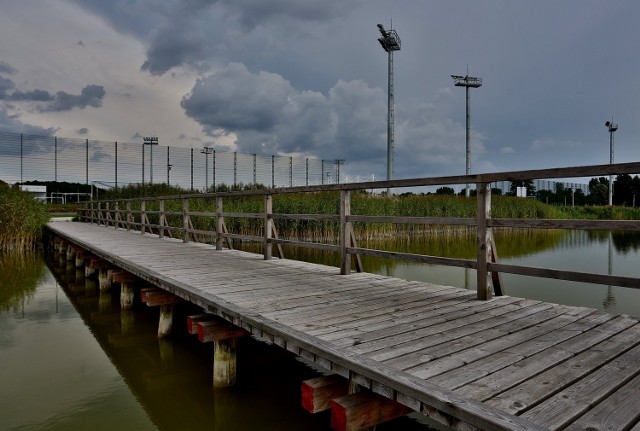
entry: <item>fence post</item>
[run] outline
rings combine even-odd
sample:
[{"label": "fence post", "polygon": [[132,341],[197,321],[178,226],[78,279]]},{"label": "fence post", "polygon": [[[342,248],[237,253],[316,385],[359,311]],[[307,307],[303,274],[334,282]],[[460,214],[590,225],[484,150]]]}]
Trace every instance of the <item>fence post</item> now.
[{"label": "fence post", "polygon": [[267,194],[264,198],[264,206],[265,210],[264,219],[264,260],[270,260],[272,257],[272,243],[269,241],[272,239],[273,225],[272,213],[273,209],[273,200],[271,194]]},{"label": "fence post", "polygon": [[144,234],[146,230],[145,220],[146,218],[146,201],[142,200],[140,204],[140,210],[141,234],[145,235]]},{"label": "fence post", "polygon": [[488,263],[492,257],[490,255],[491,251],[491,231],[486,224],[491,215],[491,191],[489,183],[477,183],[477,279],[477,298],[481,300],[486,300],[491,299],[492,295],[488,274]]},{"label": "fence post", "polygon": [[347,222],[347,218],[350,214],[351,194],[351,190],[341,190],[340,199],[340,247],[341,269],[341,275],[349,275],[351,272],[351,254],[347,252],[347,248],[350,244],[351,232],[351,222]]},{"label": "fence post", "polygon": [[223,209],[223,198],[219,196],[216,199],[216,250],[222,250],[223,246],[223,236],[222,238],[224,220],[222,215]]},{"label": "fence post", "polygon": [[127,215],[127,231],[130,231],[131,229],[131,225],[133,221],[131,201],[127,201],[126,207]]},{"label": "fence post", "polygon": [[164,199],[160,199],[159,204],[159,238],[164,238],[165,214],[165,201]]},{"label": "fence post", "polygon": [[188,198],[183,198],[182,219],[183,217],[183,243],[188,243],[189,241],[189,236],[188,238],[189,232],[189,203]]}]

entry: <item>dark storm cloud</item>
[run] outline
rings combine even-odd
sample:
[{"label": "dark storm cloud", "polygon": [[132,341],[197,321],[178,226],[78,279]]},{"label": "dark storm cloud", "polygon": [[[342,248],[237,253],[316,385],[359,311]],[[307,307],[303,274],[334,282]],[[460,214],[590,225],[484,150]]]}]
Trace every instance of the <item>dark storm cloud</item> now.
[{"label": "dark storm cloud", "polygon": [[3,61],[0,61],[0,73],[11,74],[12,74],[18,71],[17,70],[7,63]]},{"label": "dark storm cloud", "polygon": [[20,120],[18,115],[12,115],[7,112],[6,108],[0,106],[0,133],[7,132],[10,134],[10,138],[14,139],[13,145],[0,145],[0,156],[11,156],[20,157],[21,153],[20,142],[18,133],[22,133],[27,136],[23,145],[22,151],[22,155],[47,152],[51,150],[51,140],[56,130],[52,128],[44,128],[24,123]]},{"label": "dark storm cloud", "polygon": [[97,85],[88,85],[82,89],[80,95],[74,95],[61,91],[57,92],[51,104],[40,108],[41,111],[46,112],[52,112],[67,111],[76,108],[85,108],[89,106],[96,108],[101,107],[105,92],[104,87]]},{"label": "dark storm cloud", "polygon": [[296,90],[280,75],[265,72],[251,73],[241,64],[230,64],[205,78],[198,80],[191,93],[183,98],[182,105],[187,115],[201,124],[206,132],[212,136],[222,130],[236,134],[238,148],[241,152],[265,154],[303,152],[312,152],[328,158],[339,156],[365,158],[376,157],[385,151],[379,144],[386,129],[384,124],[386,99],[381,89],[368,87],[363,81],[338,82],[326,96],[318,92]]}]

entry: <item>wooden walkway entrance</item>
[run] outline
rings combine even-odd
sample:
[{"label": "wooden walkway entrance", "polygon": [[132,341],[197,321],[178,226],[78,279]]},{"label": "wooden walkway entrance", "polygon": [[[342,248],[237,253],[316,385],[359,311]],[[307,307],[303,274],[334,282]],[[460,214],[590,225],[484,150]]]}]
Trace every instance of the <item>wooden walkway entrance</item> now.
[{"label": "wooden walkway entrance", "polygon": [[567,429],[572,430],[640,430],[640,326],[637,319],[626,316],[612,316],[589,308],[565,306],[505,296],[479,302],[474,291],[361,273],[344,276],[336,268],[290,260],[264,260],[262,256],[233,250],[216,251],[213,247],[84,223],[51,222],[48,230],[154,285],[167,290],[251,332],[254,336],[274,343],[356,383],[458,429],[517,430]]}]

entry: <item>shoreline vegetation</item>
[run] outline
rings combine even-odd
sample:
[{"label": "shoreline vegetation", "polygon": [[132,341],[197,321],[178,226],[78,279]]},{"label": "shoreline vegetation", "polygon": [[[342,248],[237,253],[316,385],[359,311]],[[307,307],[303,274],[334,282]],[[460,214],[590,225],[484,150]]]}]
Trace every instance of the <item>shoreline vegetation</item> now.
[{"label": "shoreline vegetation", "polygon": [[[15,189],[0,181],[0,250],[24,250],[34,248],[41,236],[42,228],[49,220],[51,211],[61,211],[72,212],[83,204],[60,206],[46,205],[36,201],[28,194]],[[440,217],[467,218],[476,216],[476,198],[434,194],[420,195],[385,196],[356,191],[352,196],[352,214],[377,216]],[[492,217],[498,218],[640,220],[640,208],[597,206],[570,207],[549,205],[533,199],[526,199],[509,196],[493,196],[492,201]],[[357,223],[353,224],[357,241],[372,241],[388,239],[405,240],[422,237],[467,235],[474,228],[465,226],[442,226],[381,223]],[[276,214],[339,214],[339,194],[331,192],[312,193],[280,195],[274,198],[272,211]],[[339,227],[337,221],[327,220],[318,221],[278,219],[276,224],[280,238],[328,243],[336,243],[339,233]],[[136,184],[101,193],[100,200],[118,200],[147,196],[175,196],[195,193],[181,188],[164,184],[146,185]],[[225,197],[224,212],[247,213],[261,213],[263,204],[262,198],[257,196]],[[236,218],[227,217],[225,221],[229,230],[239,234],[261,236],[263,231],[262,219]],[[215,199],[193,199],[189,209],[194,212],[215,212]],[[210,230],[215,228],[213,217],[191,216],[195,229]],[[182,203],[177,200],[167,200],[164,210],[180,212]],[[172,226],[182,226],[180,215],[167,215],[167,221]],[[146,210],[151,211],[157,210],[157,202],[148,202]],[[232,187],[221,185],[214,191],[232,191]],[[158,224],[157,214],[149,214],[151,224]],[[234,190],[249,188],[241,185]],[[133,210],[138,210],[134,203]]]},{"label": "shoreline vegetation", "polygon": [[37,201],[29,194],[16,189],[12,188],[0,180],[0,251],[18,251],[29,250],[35,248],[42,235],[43,226],[49,221],[50,217],[47,211],[46,205]]}]

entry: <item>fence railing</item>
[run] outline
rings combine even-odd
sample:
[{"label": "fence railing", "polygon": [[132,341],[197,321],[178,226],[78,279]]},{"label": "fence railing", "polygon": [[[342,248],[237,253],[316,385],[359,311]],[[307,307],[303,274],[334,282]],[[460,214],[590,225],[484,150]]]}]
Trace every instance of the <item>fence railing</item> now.
[{"label": "fence railing", "polygon": [[[640,220],[568,220],[491,218],[491,182],[525,180],[541,178],[565,178],[640,173],[640,162],[629,163],[483,174],[475,175],[409,179],[360,183],[202,194],[91,202],[86,204],[80,215],[83,221],[132,230],[139,230],[142,234],[153,232],[162,237],[169,235],[180,238],[184,241],[207,241],[215,244],[218,250],[222,250],[225,240],[231,249],[235,240],[254,241],[262,244],[264,259],[271,259],[274,245],[278,254],[283,257],[283,246],[307,247],[340,253],[340,274],[349,274],[354,263],[358,271],[362,270],[360,256],[375,256],[409,261],[475,269],[477,273],[477,295],[479,299],[491,299],[493,292],[500,296],[504,291],[500,273],[513,274],[636,288],[640,288],[640,278],[531,267],[499,263],[492,232],[493,228],[577,229],[640,231]],[[465,184],[475,183],[477,191],[476,204],[477,214],[475,218],[377,216],[351,213],[351,193],[360,190]],[[476,227],[477,251],[475,259],[460,259],[364,248],[357,245],[352,224],[360,222],[417,225],[455,225]],[[281,214],[273,212],[273,199],[286,194],[332,192],[339,193],[339,210],[322,214]],[[277,220],[290,220],[312,222],[328,221],[337,224],[338,240],[335,244],[304,240],[282,239],[278,237],[276,226]],[[245,198],[261,198],[261,207],[254,212],[224,212],[224,199]],[[248,235],[229,231],[225,222],[226,218],[253,219],[260,230],[259,234]],[[193,223],[196,218],[205,219],[204,223]],[[172,202],[170,210],[167,206],[167,202]]]}]

